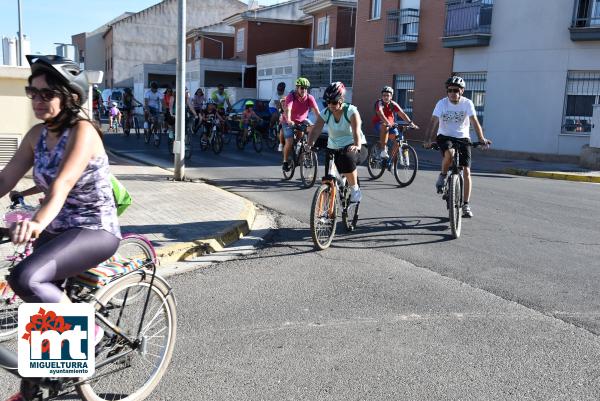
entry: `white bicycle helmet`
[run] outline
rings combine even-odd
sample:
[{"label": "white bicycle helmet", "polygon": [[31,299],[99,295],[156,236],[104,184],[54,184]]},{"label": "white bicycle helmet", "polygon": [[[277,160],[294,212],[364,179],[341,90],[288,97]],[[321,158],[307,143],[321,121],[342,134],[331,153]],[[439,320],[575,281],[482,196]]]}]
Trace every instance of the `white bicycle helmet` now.
[{"label": "white bicycle helmet", "polygon": [[64,58],[60,56],[50,55],[25,55],[31,67],[32,74],[36,74],[39,70],[56,76],[66,84],[68,88],[78,95],[77,105],[81,106],[87,100],[88,94],[89,83],[85,74],[76,63],[69,59]]},{"label": "white bicycle helmet", "polygon": [[447,79],[445,83],[446,87],[451,86],[457,86],[463,89],[467,86],[466,85],[465,82],[463,78],[459,76],[451,76],[451,77]]}]

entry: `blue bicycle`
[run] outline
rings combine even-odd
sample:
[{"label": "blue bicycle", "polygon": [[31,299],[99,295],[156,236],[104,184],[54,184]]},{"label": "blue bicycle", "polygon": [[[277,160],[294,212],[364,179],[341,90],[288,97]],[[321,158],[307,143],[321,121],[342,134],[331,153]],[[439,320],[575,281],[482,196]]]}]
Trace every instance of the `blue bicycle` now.
[{"label": "blue bicycle", "polygon": [[396,138],[392,146],[389,158],[381,158],[380,153],[380,149],[377,142],[371,145],[369,148],[367,163],[368,172],[372,179],[379,179],[387,168],[388,172],[393,170],[393,174],[400,187],[405,187],[409,185],[414,181],[418,168],[418,159],[417,154],[413,147],[408,144],[404,137],[404,133],[410,125],[404,122],[399,122],[390,127],[390,132],[397,131]]}]

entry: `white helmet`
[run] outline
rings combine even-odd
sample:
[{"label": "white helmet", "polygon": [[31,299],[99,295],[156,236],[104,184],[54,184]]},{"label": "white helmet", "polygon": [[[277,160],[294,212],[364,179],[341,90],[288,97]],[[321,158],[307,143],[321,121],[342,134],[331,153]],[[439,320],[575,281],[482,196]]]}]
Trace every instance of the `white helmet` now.
[{"label": "white helmet", "polygon": [[113,107],[117,107],[117,103],[115,102],[113,102],[111,103]]}]

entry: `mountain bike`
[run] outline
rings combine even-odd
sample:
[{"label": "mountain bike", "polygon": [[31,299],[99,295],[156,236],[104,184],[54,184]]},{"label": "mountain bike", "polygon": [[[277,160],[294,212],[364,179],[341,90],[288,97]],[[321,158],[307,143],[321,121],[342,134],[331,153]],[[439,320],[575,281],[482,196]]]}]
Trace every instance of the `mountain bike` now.
[{"label": "mountain bike", "polygon": [[149,113],[148,117],[148,121],[149,127],[146,129],[144,129],[144,141],[148,144],[152,141],[155,147],[159,147],[161,142],[161,138],[163,125],[162,113]]},{"label": "mountain bike", "polygon": [[372,144],[369,148],[367,163],[367,167],[369,174],[373,179],[379,179],[387,168],[388,172],[393,170],[393,174],[400,187],[405,187],[409,185],[414,181],[418,168],[418,159],[417,154],[413,147],[408,144],[404,138],[404,134],[409,125],[404,122],[398,122],[391,127],[390,132],[394,129],[398,131],[394,142],[392,146],[390,157],[386,159],[382,159],[380,155],[380,149],[377,143]]},{"label": "mountain bike", "polygon": [[283,169],[284,180],[291,180],[294,175],[296,167],[299,166],[302,183],[305,188],[309,188],[313,186],[316,180],[318,169],[318,162],[317,153],[312,149],[307,146],[307,133],[308,125],[303,123],[294,125],[294,140],[291,155],[288,156],[288,170]]},{"label": "mountain bike", "polygon": [[124,114],[123,119],[123,132],[125,136],[128,136],[132,129],[135,133],[137,138],[139,138],[141,133],[140,128],[140,124],[138,115],[134,113],[135,108],[144,107],[140,105],[136,105],[138,106],[133,106],[131,110],[125,111],[122,113]]},{"label": "mountain bike", "polygon": [[[210,116],[206,123],[201,123],[198,129],[201,133],[200,135],[201,139],[201,150],[207,150],[210,146],[215,154],[219,154],[222,150],[223,146],[223,135],[220,128],[220,124],[216,123],[215,117]],[[206,135],[206,139],[202,138]]]},{"label": "mountain bike", "polygon": [[311,237],[316,248],[323,250],[329,247],[335,235],[338,216],[338,209],[342,209],[341,215],[344,226],[347,231],[353,231],[356,227],[359,215],[360,202],[350,202],[351,189],[348,184],[346,177],[340,175],[335,166],[334,159],[336,153],[343,151],[343,149],[335,150],[326,148],[325,171],[325,175],[313,198],[310,215],[310,223]]},{"label": "mountain bike", "polygon": [[[156,273],[156,264],[151,258],[122,258],[111,265],[107,263],[102,267],[93,268],[81,275],[66,281],[65,290],[72,302],[88,302],[95,308],[96,323],[104,329],[105,335],[96,347],[96,362],[94,375],[88,379],[74,378],[21,378],[21,392],[26,400],[50,400],[76,391],[83,401],[113,400],[117,399],[130,401],[146,399],[159,383],[169,364],[174,350],[177,323],[176,304],[172,290],[167,281]],[[0,367],[19,377],[17,355],[0,345]],[[0,229],[0,235],[6,238],[8,229]]]},{"label": "mountain bike", "polygon": [[243,150],[247,142],[252,141],[254,149],[259,154],[262,150],[263,145],[262,140],[262,134],[256,129],[255,125],[255,121],[251,121],[248,126],[245,130],[239,133],[236,139],[236,144],[239,150]]},{"label": "mountain bike", "polygon": [[112,131],[114,133],[118,133],[120,125],[117,117],[116,116],[112,118],[112,122],[110,123],[108,128],[108,132]]},{"label": "mountain bike", "polygon": [[[442,199],[446,202],[446,206],[449,214],[449,223],[452,234],[455,239],[460,237],[462,225],[462,210],[464,191],[464,185],[462,172],[463,168],[460,164],[460,152],[457,150],[462,146],[470,146],[475,148],[484,145],[482,142],[457,142],[453,141],[454,152],[451,166],[448,172],[445,184],[442,190],[437,192],[442,194]],[[436,150],[440,149],[438,143],[433,143],[431,149]]]}]

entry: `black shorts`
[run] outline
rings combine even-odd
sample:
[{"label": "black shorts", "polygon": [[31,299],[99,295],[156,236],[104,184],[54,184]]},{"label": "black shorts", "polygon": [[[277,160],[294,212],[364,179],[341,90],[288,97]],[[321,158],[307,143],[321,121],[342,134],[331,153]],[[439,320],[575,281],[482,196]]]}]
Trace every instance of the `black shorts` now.
[{"label": "black shorts", "polygon": [[459,163],[461,167],[471,167],[471,146],[466,146],[463,144],[469,144],[471,139],[465,138],[457,138],[441,135],[437,135],[436,141],[440,149],[442,156],[444,156],[445,151],[451,148],[458,149],[459,153]]},{"label": "black shorts", "polygon": [[349,149],[351,145],[349,145],[344,148],[339,150],[334,153],[334,162],[338,172],[342,174],[349,173],[353,172],[356,168],[358,163],[359,154],[355,152],[350,152]]}]

